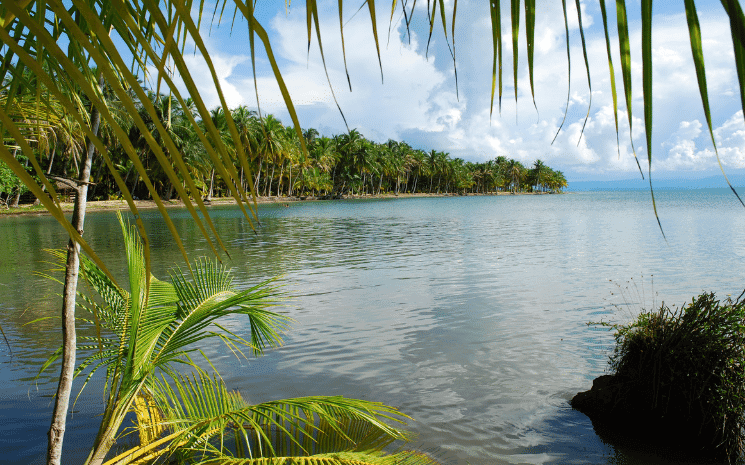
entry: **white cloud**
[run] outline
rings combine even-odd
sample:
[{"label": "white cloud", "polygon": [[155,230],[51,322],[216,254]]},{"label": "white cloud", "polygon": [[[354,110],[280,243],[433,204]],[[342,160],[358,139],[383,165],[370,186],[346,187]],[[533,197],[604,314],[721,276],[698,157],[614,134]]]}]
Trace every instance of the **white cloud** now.
[{"label": "white cloud", "polygon": [[667,150],[667,157],[661,160],[655,160],[653,164],[656,168],[662,167],[662,169],[673,171],[681,169],[688,170],[701,170],[703,166],[708,166],[710,161],[709,159],[714,156],[713,152],[708,150],[697,151],[695,139],[701,134],[702,125],[698,120],[681,122],[678,130],[669,137],[662,145],[663,149]]},{"label": "white cloud", "polygon": [[[425,59],[417,35],[413,35],[410,43],[401,41],[398,34],[392,34],[390,45],[381,49],[385,83],[381,83],[381,74],[369,24],[362,18],[353,20],[345,29],[346,56],[353,92],[348,87],[340,41],[330,33],[338,30],[338,20],[328,16],[321,21],[328,74],[338,101],[350,128],[356,128],[368,137],[380,140],[397,137],[401,131],[414,129],[424,131],[447,131],[455,129],[465,108],[464,101],[458,102],[445,74],[437,69],[435,58]],[[336,133],[345,131],[343,120],[334,103],[314,36],[310,56],[307,55],[307,35],[304,22],[300,17],[279,15],[272,20],[274,54],[280,64],[283,79],[298,113],[303,117],[301,123],[304,127],[330,128]],[[254,107],[256,100],[252,75],[235,76],[232,71],[250,58],[243,56],[232,56],[217,52],[211,52],[229,107],[245,104]],[[278,115],[285,124],[292,124],[285,107],[285,103],[274,75],[265,71],[256,78],[262,112]],[[193,75],[205,83],[209,82],[207,68],[202,60],[193,58],[189,65]],[[204,98],[210,106],[219,102],[214,90],[205,85]],[[382,21],[378,31],[387,31]]]},{"label": "white cloud", "polygon": [[716,141],[717,139],[720,159],[725,166],[736,168],[741,168],[745,167],[745,125],[742,110],[737,112],[720,127],[714,130]]},{"label": "white cloud", "polygon": [[[710,142],[708,131],[699,120],[681,122],[678,130],[671,135],[662,145],[664,152],[653,163],[656,169],[668,171],[705,171],[717,166],[716,155]],[[741,109],[734,114],[720,126],[713,129],[721,162],[724,168],[745,168],[745,123]],[[698,146],[703,144],[703,148]]]},{"label": "white cloud", "polygon": [[[227,102],[232,107],[247,103],[236,86],[229,81],[230,78],[235,68],[242,63],[251,58],[242,55],[228,56],[214,53],[211,57],[221,90]],[[199,86],[201,95],[204,100],[207,107],[211,108],[219,105],[221,103],[207,64],[201,56],[189,55],[187,54],[184,59],[197,86]]]},{"label": "white cloud", "polygon": [[[400,24],[396,26],[386,47],[389,14],[378,14],[384,79],[383,85],[366,8],[344,26],[348,68],[354,92],[349,92],[342,57],[336,12],[330,6],[320,14],[328,74],[350,128],[357,128],[367,137],[382,141],[388,138],[403,139],[420,148],[442,150],[469,160],[486,160],[502,154],[529,163],[538,158],[569,173],[606,174],[617,172],[632,173],[638,170],[632,152],[623,91],[617,40],[611,37],[618,95],[619,145],[616,136],[605,42],[597,5],[581,3],[592,78],[592,107],[581,141],[579,137],[590,98],[573,2],[567,2],[571,33],[572,68],[569,109],[563,129],[551,146],[564,114],[567,94],[567,70],[563,15],[558,2],[541,8],[537,17],[534,78],[538,114],[533,106],[527,69],[523,20],[519,45],[518,81],[519,99],[515,105],[512,75],[512,46],[509,34],[509,9],[503,8],[503,92],[501,117],[495,97],[494,116],[489,118],[493,52],[488,7],[480,1],[460,0],[458,7],[457,45],[459,100],[456,96],[452,63],[440,29],[433,36],[428,60],[424,57],[428,31],[425,10],[419,9],[413,21],[410,44],[402,35],[406,29]],[[654,170],[692,170],[717,168],[707,130],[700,128],[703,117],[684,14],[653,17],[654,98],[653,165]],[[291,16],[277,15],[269,24],[273,48],[304,127],[315,127],[329,135],[346,130],[327,84],[314,34],[311,54],[307,55],[307,33],[302,6],[293,4]],[[737,80],[726,18],[700,11],[710,101],[724,165],[745,168],[745,131],[741,117],[732,116],[739,108]],[[227,52],[214,41],[209,47],[229,105],[246,104],[254,107],[255,97],[245,50],[240,54]],[[633,143],[646,171],[646,150],[642,106],[641,32],[632,17],[630,33],[633,89]],[[260,57],[258,85],[263,113],[274,113],[291,125],[277,84],[264,59]],[[190,65],[207,90],[210,80],[205,66],[195,59]],[[217,103],[215,91],[204,90],[210,105]]]}]

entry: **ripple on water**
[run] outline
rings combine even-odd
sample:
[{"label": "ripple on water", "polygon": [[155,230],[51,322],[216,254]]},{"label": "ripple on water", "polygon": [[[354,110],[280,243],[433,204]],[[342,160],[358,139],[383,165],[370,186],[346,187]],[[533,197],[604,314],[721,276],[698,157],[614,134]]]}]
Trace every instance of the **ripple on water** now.
[{"label": "ripple on water", "polygon": [[[413,445],[451,464],[524,463],[665,463],[664,455],[637,457],[634,451],[617,449],[600,441],[587,418],[568,407],[567,401],[604,370],[612,338],[606,330],[586,326],[586,322],[624,318],[611,304],[626,308],[613,282],[644,281],[644,299],[657,293],[656,301],[681,303],[702,289],[739,294],[745,263],[740,259],[745,238],[745,214],[714,195],[664,193],[657,203],[671,246],[666,245],[649,213],[648,196],[631,192],[541,196],[481,197],[293,204],[291,208],[259,207],[263,225],[254,233],[236,209],[215,209],[214,220],[230,250],[237,285],[245,287],[280,273],[294,299],[278,309],[295,319],[284,346],[259,359],[239,360],[218,343],[204,348],[222,372],[226,382],[253,402],[314,394],[341,395],[385,402],[414,417],[409,427],[419,436]],[[43,459],[43,418],[48,417],[50,383],[28,394],[30,367],[58,343],[38,340],[23,323],[33,318],[19,309],[28,307],[28,291],[13,283],[41,267],[37,247],[60,247],[65,235],[52,234],[54,223],[41,230],[36,219],[14,220],[11,228],[0,222],[0,257],[14,257],[11,265],[0,266],[0,283],[5,291],[2,324],[17,351],[11,364],[1,351],[0,376],[11,385],[0,394],[0,408],[13,430],[3,428],[1,437],[28,438],[12,449],[10,463],[33,463]],[[90,215],[91,244],[120,276],[124,265],[114,215]],[[181,259],[152,215],[144,215],[158,242],[153,251],[156,277]],[[189,218],[176,212],[173,217],[188,250],[209,250]],[[33,306],[32,316],[52,315],[57,305]],[[91,390],[81,400],[92,412],[100,396]],[[247,329],[239,318],[224,323],[239,332]],[[32,407],[19,411],[22,396],[31,397]],[[96,417],[75,417],[89,427]],[[39,240],[30,245],[22,238],[36,235]],[[35,290],[52,288],[32,280]],[[82,434],[72,429],[70,445]]]}]

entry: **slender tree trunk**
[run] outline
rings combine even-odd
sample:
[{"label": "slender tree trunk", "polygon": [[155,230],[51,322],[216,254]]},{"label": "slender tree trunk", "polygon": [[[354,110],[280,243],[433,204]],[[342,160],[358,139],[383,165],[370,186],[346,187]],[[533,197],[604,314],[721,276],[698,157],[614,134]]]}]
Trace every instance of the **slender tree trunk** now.
[{"label": "slender tree trunk", "polygon": [[213,193],[214,179],[215,171],[216,170],[212,169],[211,173],[209,190],[208,193],[207,200],[210,201],[212,200]]},{"label": "slender tree trunk", "polygon": [[172,199],[175,188],[174,184],[171,182],[169,182],[169,188],[166,195],[165,195],[164,199],[168,201]]},{"label": "slender tree trunk", "polygon": [[259,164],[258,166],[256,180],[254,184],[256,190],[256,194],[258,197],[260,190],[259,183],[261,175],[261,170],[262,160],[263,159],[259,158]]},{"label": "slender tree trunk", "polygon": [[288,192],[288,197],[292,196],[294,194],[293,190],[292,173],[292,168],[290,165],[289,169],[289,173]]},{"label": "slender tree trunk", "polygon": [[10,208],[18,208],[19,206],[20,199],[21,193],[21,189],[22,188],[18,187],[16,192],[14,196],[13,195],[13,200],[11,201]]},{"label": "slender tree trunk", "polygon": [[[76,339],[75,316],[76,296],[79,273],[79,263],[80,247],[78,243],[70,239],[68,243],[64,288],[63,293],[62,324],[63,342],[62,365],[56,397],[51,426],[48,435],[47,465],[59,465],[61,460],[62,447],[66,425],[66,420],[75,366],[76,350]],[[81,236],[84,231],[84,224],[91,167],[95,148],[92,141],[88,140],[85,160],[79,175],[78,191],[75,199],[72,220],[72,225]],[[97,135],[100,124],[100,114],[97,108],[93,107],[91,113],[91,127],[93,134]],[[104,84],[103,76],[100,76],[98,85],[101,89]]]},{"label": "slender tree trunk", "polygon": [[[131,173],[134,168],[134,165],[132,165],[128,170],[126,175],[123,181],[123,184],[126,186],[128,180]],[[121,195],[121,190],[120,193]]]},{"label": "slender tree trunk", "polygon": [[275,172],[276,164],[272,164],[272,170],[271,174],[267,179],[268,182],[267,187],[265,194],[267,197],[271,195],[271,186],[273,182],[274,172]]},{"label": "slender tree trunk", "polygon": [[134,197],[135,194],[135,189],[139,180],[139,173],[137,172],[135,172],[135,176],[133,180],[132,186],[130,189],[131,192]]},{"label": "slender tree trunk", "polygon": [[[16,192],[10,205],[10,208],[18,208],[22,191],[21,187],[19,186]],[[14,159],[17,153],[18,149],[18,148],[14,148]],[[25,163],[26,168],[28,165],[28,158]]]},{"label": "slender tree trunk", "polygon": [[281,189],[282,181],[284,173],[284,163],[281,168],[280,174],[278,182],[277,193],[277,197],[278,199],[281,194]]}]

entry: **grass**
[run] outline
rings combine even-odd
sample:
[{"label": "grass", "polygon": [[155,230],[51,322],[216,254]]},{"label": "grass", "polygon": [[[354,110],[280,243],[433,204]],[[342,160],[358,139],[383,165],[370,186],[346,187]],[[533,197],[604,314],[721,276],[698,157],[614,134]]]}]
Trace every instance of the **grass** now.
[{"label": "grass", "polygon": [[36,206],[32,205],[23,205],[16,208],[7,208],[6,209],[4,205],[0,207],[0,215],[8,214],[29,213],[47,213],[45,206],[41,205]]},{"label": "grass", "polygon": [[745,401],[745,302],[728,300],[719,302],[713,293],[703,293],[679,309],[671,309],[663,304],[658,310],[641,312],[631,323],[624,325],[610,325],[615,331],[615,348],[609,362],[616,379],[624,386],[619,401],[622,411],[643,413],[654,419],[655,427],[682,441],[697,441],[697,447],[709,450],[734,462],[743,456]]}]

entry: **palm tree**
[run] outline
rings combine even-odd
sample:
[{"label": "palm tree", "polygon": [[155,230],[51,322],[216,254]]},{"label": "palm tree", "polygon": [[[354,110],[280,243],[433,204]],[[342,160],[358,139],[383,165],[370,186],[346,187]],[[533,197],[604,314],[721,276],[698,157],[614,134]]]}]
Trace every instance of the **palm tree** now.
[{"label": "palm tree", "polygon": [[412,169],[415,173],[414,182],[411,191],[412,193],[416,193],[417,183],[422,174],[426,173],[426,167],[427,155],[424,151],[420,150],[415,150],[413,153]]},{"label": "palm tree", "polygon": [[[270,114],[262,119],[261,132],[257,134],[259,140],[258,143],[259,152],[267,163],[265,169],[266,175],[264,196],[269,196],[276,166],[284,160],[285,143],[286,131],[280,120]],[[271,175],[268,170],[270,163],[272,167]]]},{"label": "palm tree", "polygon": [[277,198],[280,194],[285,162],[288,167],[288,196],[292,196],[292,182],[293,166],[298,165],[297,171],[301,177],[305,170],[312,166],[312,161],[308,152],[302,150],[300,141],[294,128],[287,127],[284,134],[283,157],[281,164],[281,169],[279,178],[279,182],[277,190]]},{"label": "palm tree", "polygon": [[[257,136],[260,131],[258,124],[258,113],[242,105],[231,111],[233,119],[236,125],[245,157],[253,162],[258,159],[259,165],[261,161],[259,154],[259,141]],[[249,176],[244,176],[245,167],[241,167],[241,179],[247,179],[251,191],[253,191],[253,178]],[[257,171],[257,177],[260,172],[260,167]],[[235,160],[240,163],[239,159]],[[214,177],[214,171],[212,177]]]},{"label": "palm tree", "polygon": [[[143,245],[135,229],[123,222],[119,215],[127,257],[130,291],[123,290],[89,259],[82,257],[82,275],[101,300],[84,296],[87,311],[98,320],[105,335],[83,343],[81,347],[99,347],[77,367],[76,376],[88,372],[88,377],[101,368],[106,369],[107,389],[106,404],[100,427],[86,465],[100,465],[114,444],[125,416],[133,409],[136,414],[141,443],[106,463],[132,463],[180,453],[189,455],[191,463],[211,462],[228,463],[237,458],[265,459],[290,455],[314,460],[313,456],[330,452],[349,452],[349,463],[359,463],[367,455],[380,456],[382,446],[406,437],[401,431],[386,424],[383,419],[401,421],[406,417],[393,408],[369,401],[319,396],[284,400],[252,405],[235,392],[228,392],[218,372],[211,376],[191,359],[201,345],[211,339],[219,339],[238,354],[243,355],[241,347],[248,348],[257,356],[282,343],[281,334],[288,328],[289,318],[268,310],[278,301],[278,288],[269,281],[244,290],[235,289],[228,271],[223,265],[210,260],[198,259],[186,273],[177,268],[171,274],[171,282],[159,280],[146,272]],[[217,320],[230,315],[247,318],[251,337],[244,338],[222,327]],[[391,459],[423,458],[420,454],[404,453]],[[226,436],[236,441],[234,449],[224,447]],[[176,366],[184,366],[194,370],[192,374],[183,374]],[[61,347],[42,368],[46,368],[61,352]],[[58,260],[64,261],[65,253],[57,252]],[[333,447],[332,436],[342,436]]]},{"label": "palm tree", "polygon": [[545,182],[545,178],[547,174],[547,168],[543,162],[540,159],[535,161],[531,174],[532,184],[536,189],[543,188]]},{"label": "palm tree", "polygon": [[365,141],[364,137],[356,129],[352,129],[348,134],[341,134],[336,137],[336,149],[340,154],[340,162],[344,178],[344,183],[341,189],[343,193],[348,183],[351,190],[356,177],[361,179],[364,171],[366,162],[365,157],[366,153],[363,146]]},{"label": "palm tree", "polygon": [[307,146],[309,150],[312,150],[315,144],[316,140],[321,134],[314,128],[310,128],[302,132],[304,138]]},{"label": "palm tree", "polygon": [[334,149],[333,140],[326,137],[316,138],[311,154],[316,165],[324,175],[324,181],[323,186],[327,196],[334,186],[336,166],[338,162],[338,154]]},{"label": "palm tree", "polygon": [[523,172],[522,165],[517,161],[513,159],[510,159],[507,164],[507,172],[510,179],[510,183],[511,187],[513,193],[520,190],[520,182]]}]

